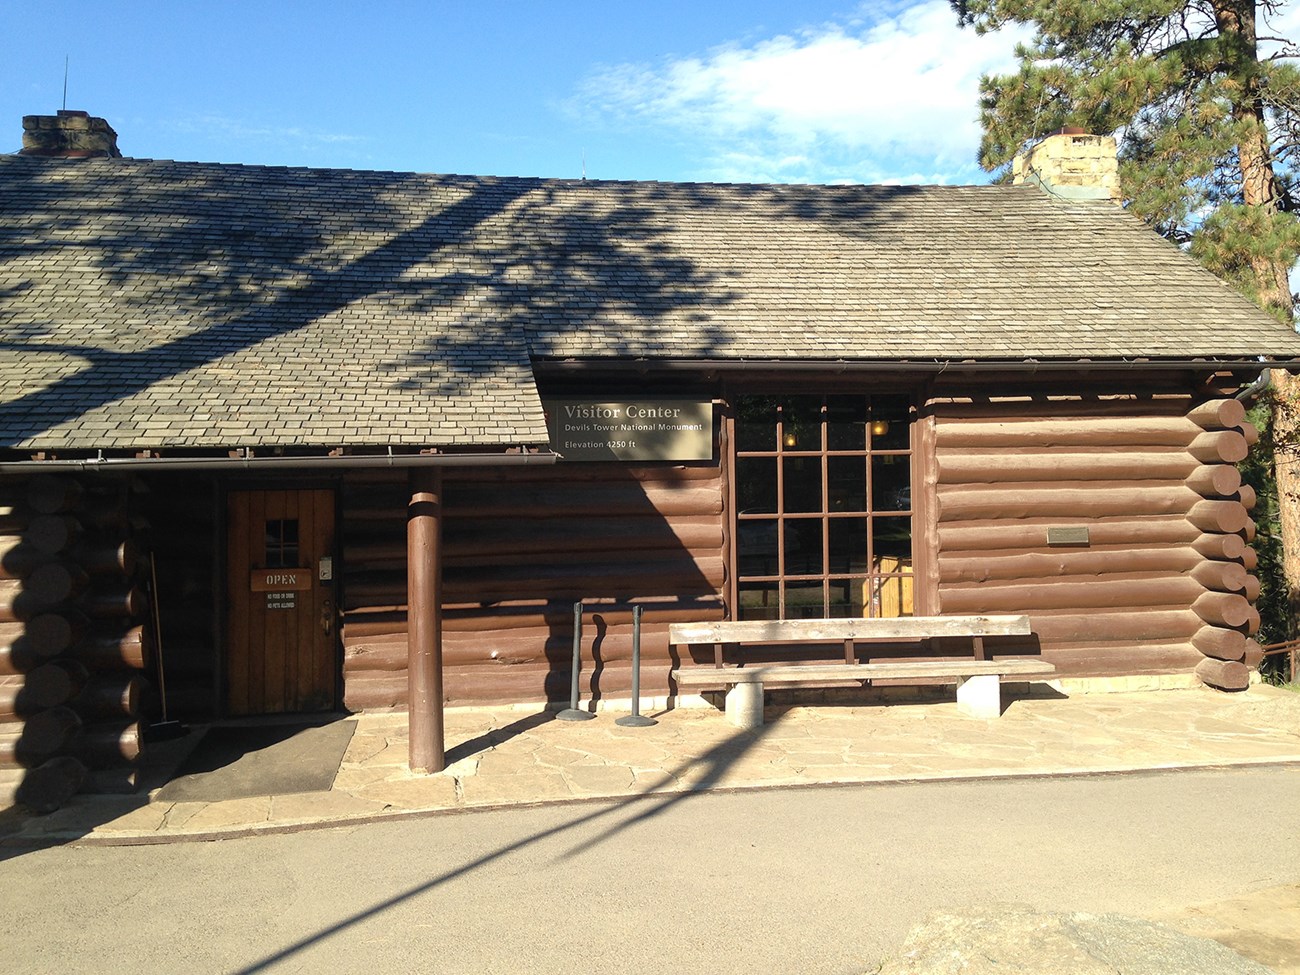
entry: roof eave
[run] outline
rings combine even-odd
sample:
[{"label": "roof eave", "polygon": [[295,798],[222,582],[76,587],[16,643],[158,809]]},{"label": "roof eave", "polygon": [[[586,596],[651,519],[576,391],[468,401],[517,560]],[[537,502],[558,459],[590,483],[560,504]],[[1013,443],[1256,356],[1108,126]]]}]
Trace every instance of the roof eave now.
[{"label": "roof eave", "polygon": [[[256,456],[247,451],[230,456],[185,454],[142,456],[105,456],[103,451],[96,451],[95,456],[16,459],[0,459],[0,474],[59,470],[71,472],[104,474],[119,471],[138,473],[150,471],[194,471],[254,473],[310,470],[321,471],[386,468],[401,469],[432,467],[446,468],[536,466],[554,464],[558,457],[547,446],[530,444],[495,452],[452,453],[432,452],[341,454],[304,454],[288,456]],[[89,453],[94,448],[64,448],[67,453]]]},{"label": "roof eave", "polygon": [[745,357],[720,358],[596,357],[534,358],[534,370],[541,373],[676,372],[733,372],[781,370],[796,373],[840,373],[909,372],[935,375],[950,371],[1018,371],[1028,373],[1089,370],[1209,370],[1256,371],[1277,368],[1300,371],[1299,354],[1288,356],[1249,355],[1245,356],[1024,358],[982,358],[848,359],[844,358],[796,359]]}]

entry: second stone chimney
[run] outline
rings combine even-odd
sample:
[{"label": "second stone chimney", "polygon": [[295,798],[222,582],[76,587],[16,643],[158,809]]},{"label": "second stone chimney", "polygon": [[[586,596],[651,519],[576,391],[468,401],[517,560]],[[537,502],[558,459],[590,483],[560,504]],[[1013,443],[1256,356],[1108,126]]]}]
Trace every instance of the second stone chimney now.
[{"label": "second stone chimney", "polygon": [[1083,130],[1066,128],[1049,136],[1032,149],[1027,158],[1022,154],[1013,160],[1013,183],[1036,183],[1052,195],[1072,200],[1108,200],[1119,203],[1121,197],[1117,157],[1117,145],[1114,137],[1086,134]]},{"label": "second stone chimney", "polygon": [[19,154],[40,156],[73,158],[84,157],[122,157],[117,145],[117,134],[104,118],[92,117],[83,111],[60,110],[56,116],[31,115],[23,118],[23,146]]}]

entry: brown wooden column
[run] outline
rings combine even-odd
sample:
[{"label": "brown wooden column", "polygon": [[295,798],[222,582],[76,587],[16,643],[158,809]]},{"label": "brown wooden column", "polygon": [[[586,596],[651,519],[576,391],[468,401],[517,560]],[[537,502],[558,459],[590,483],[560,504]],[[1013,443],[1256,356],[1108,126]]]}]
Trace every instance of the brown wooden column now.
[{"label": "brown wooden column", "polygon": [[441,644],[441,613],[442,591],[440,539],[442,499],[442,478],[440,472],[432,468],[416,468],[410,475],[411,494],[407,515],[408,609],[408,635],[409,765],[412,771],[430,773],[443,770],[445,765]]}]

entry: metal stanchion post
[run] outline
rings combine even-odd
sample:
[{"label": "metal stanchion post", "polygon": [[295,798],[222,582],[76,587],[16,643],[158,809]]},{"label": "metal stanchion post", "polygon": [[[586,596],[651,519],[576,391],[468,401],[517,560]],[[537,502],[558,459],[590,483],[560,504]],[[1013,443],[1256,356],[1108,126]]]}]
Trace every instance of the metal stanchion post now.
[{"label": "metal stanchion post", "polygon": [[570,707],[559,712],[556,717],[560,720],[579,721],[594,719],[596,715],[592,712],[584,711],[579,709],[579,691],[582,625],[583,605],[580,601],[574,604],[574,630],[571,687]]},{"label": "metal stanchion post", "polygon": [[629,727],[644,727],[656,725],[657,720],[640,715],[640,647],[642,606],[637,605],[633,610],[632,680],[632,714],[615,719],[617,725]]}]

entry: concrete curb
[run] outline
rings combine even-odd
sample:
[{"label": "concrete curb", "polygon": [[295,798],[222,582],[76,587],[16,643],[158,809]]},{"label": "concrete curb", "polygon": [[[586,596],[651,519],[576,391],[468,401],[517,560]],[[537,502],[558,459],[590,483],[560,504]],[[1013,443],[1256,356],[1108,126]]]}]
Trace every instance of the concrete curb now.
[{"label": "concrete curb", "polygon": [[691,794],[731,794],[792,789],[819,790],[871,787],[893,787],[950,782],[1104,778],[1230,770],[1235,768],[1286,767],[1300,766],[1300,755],[1275,759],[1248,759],[1235,762],[1193,763],[1089,769],[1032,770],[1023,772],[1003,771],[922,774],[905,777],[819,782],[763,783],[663,790],[631,795],[586,796],[557,799],[409,809],[348,817],[256,825],[188,832],[126,831],[96,835],[67,830],[38,835],[0,837],[0,847],[33,849],[56,845],[84,847],[117,847],[201,843],[342,828],[464,814],[526,808],[582,806],[606,803],[638,803]]}]

